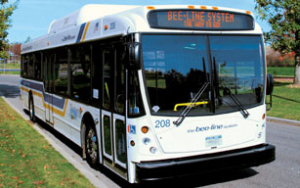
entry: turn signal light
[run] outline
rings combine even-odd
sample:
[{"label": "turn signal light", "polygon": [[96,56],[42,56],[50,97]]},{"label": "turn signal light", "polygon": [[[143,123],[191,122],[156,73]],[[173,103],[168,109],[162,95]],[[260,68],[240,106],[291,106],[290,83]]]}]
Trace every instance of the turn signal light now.
[{"label": "turn signal light", "polygon": [[145,135],[149,130],[149,128],[147,126],[143,126],[141,129],[141,130]]},{"label": "turn signal light", "polygon": [[262,120],[266,119],[265,118],[265,112],[262,116]]}]

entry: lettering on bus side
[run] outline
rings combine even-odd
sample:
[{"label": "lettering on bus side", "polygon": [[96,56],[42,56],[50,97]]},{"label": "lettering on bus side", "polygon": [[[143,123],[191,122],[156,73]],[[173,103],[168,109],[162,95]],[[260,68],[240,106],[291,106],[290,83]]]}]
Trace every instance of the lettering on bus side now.
[{"label": "lettering on bus side", "polygon": [[196,128],[192,129],[188,129],[187,132],[188,133],[200,132],[211,131],[226,129],[229,129],[234,128],[238,126],[238,124],[233,124],[225,125],[221,124],[215,125],[217,124],[213,124],[210,126],[205,126],[199,127],[201,126],[196,126]]}]

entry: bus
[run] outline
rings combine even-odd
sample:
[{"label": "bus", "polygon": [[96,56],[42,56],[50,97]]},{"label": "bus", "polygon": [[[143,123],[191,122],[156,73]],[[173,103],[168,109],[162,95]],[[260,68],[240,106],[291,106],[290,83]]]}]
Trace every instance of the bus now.
[{"label": "bus", "polygon": [[127,6],[119,5],[86,5],[78,11],[52,22],[47,34],[22,45],[22,53],[20,97],[32,120],[40,119],[82,148],[82,157],[93,167],[103,167],[107,168],[130,183],[139,183],[213,172],[223,170],[257,166],[275,161],[275,147],[266,142],[266,109],[268,104],[266,95],[272,94],[272,77],[267,75],[263,36],[261,28],[254,20],[253,14],[247,11],[218,7],[193,5]]}]

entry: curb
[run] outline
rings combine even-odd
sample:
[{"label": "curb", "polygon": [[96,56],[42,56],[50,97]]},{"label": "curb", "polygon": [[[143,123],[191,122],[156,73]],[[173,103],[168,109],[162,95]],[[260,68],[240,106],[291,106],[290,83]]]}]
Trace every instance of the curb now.
[{"label": "curb", "polygon": [[293,120],[280,118],[267,116],[267,122],[282,123],[291,125],[300,126],[300,121]]}]

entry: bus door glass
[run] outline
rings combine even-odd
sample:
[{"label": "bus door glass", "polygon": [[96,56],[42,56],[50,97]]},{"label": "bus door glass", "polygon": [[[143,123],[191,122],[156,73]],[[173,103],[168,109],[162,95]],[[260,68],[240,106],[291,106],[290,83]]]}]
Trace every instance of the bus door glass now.
[{"label": "bus door glass", "polygon": [[44,76],[45,74],[44,81],[44,86],[45,92],[44,99],[46,104],[45,107],[45,113],[46,121],[51,124],[53,124],[53,80],[53,66],[55,58],[55,54],[52,54],[48,53],[43,56],[44,58]]},{"label": "bus door glass", "polygon": [[102,83],[102,119],[102,133],[103,153],[106,164],[111,165],[111,167],[117,167],[122,170],[126,170],[126,137],[125,114],[125,64],[123,56],[122,47],[118,48],[108,48],[102,49],[102,76],[103,74]]}]

